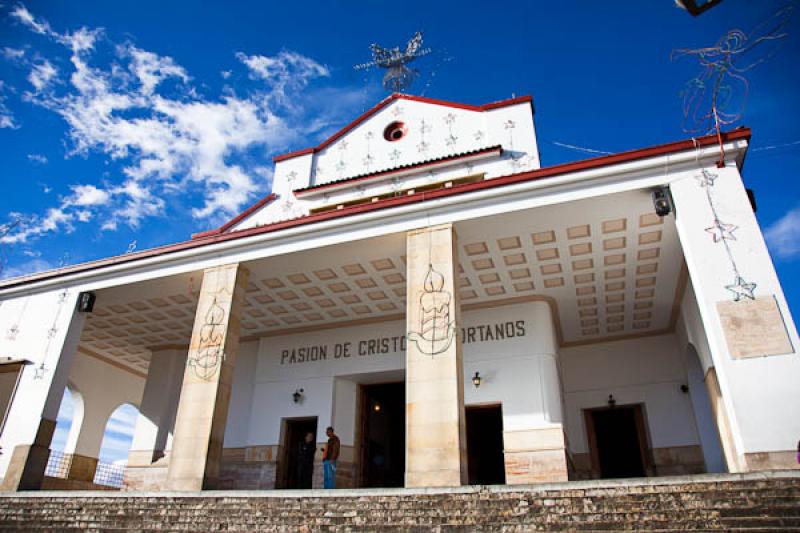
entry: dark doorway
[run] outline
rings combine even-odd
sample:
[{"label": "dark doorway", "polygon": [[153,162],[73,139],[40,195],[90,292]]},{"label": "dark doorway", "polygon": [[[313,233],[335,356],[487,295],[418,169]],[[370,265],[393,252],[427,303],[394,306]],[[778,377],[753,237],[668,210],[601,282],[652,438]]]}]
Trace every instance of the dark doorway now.
[{"label": "dark doorway", "polygon": [[594,473],[596,477],[611,478],[642,477],[646,475],[646,461],[647,455],[646,436],[641,408],[639,405],[586,410],[586,419]]},{"label": "dark doorway", "polygon": [[466,407],[467,448],[468,452],[468,476],[469,484],[478,485],[505,484],[505,471],[504,462],[502,410],[500,404],[491,406]]},{"label": "dark doorway", "polygon": [[300,447],[304,440],[306,433],[311,432],[314,436],[314,444],[316,447],[317,433],[317,417],[309,417],[311,418],[288,419],[284,419],[283,459],[281,462],[283,466],[282,471],[278,477],[280,481],[277,488],[285,488],[289,489],[306,488],[300,486],[299,471],[299,453]]},{"label": "dark doorway", "polygon": [[405,462],[405,384],[401,382],[387,384],[362,386],[362,465],[361,486],[366,487],[404,487]]}]

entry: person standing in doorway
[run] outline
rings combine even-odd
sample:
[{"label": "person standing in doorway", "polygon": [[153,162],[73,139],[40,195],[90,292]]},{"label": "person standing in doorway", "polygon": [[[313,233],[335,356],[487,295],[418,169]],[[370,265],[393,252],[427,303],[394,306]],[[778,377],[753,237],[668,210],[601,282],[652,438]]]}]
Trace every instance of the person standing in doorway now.
[{"label": "person standing in doorway", "polygon": [[337,460],[340,452],[340,439],[335,435],[333,427],[327,427],[326,432],[328,439],[327,444],[323,451],[323,485],[325,489],[335,489],[335,480]]},{"label": "person standing in doorway", "polygon": [[300,443],[298,455],[298,488],[303,489],[312,489],[312,481],[314,457],[316,451],[316,447],[314,441],[316,436],[311,432],[307,432],[305,436],[304,441]]}]

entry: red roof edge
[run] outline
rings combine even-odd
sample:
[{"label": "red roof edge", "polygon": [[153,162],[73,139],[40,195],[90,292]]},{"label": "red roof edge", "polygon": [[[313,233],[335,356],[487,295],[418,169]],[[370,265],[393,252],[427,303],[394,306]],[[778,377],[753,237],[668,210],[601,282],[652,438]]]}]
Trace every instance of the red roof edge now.
[{"label": "red roof edge", "polygon": [[478,112],[482,112],[518,104],[528,102],[532,104],[532,96],[528,95],[519,97],[515,97],[477,106],[442,100],[427,97],[410,95],[399,93],[394,93],[384,99],[315,147],[311,147],[283,154],[277,155],[272,158],[273,163],[287,160],[299,156],[317,152],[324,149],[393,101],[400,99],[425,103]]},{"label": "red roof edge", "polygon": [[[0,281],[0,288],[5,289],[70,274],[94,270],[107,266],[133,262],[141,259],[161,256],[180,251],[295,227],[413,203],[423,202],[443,197],[552,177],[567,173],[612,165],[717,144],[718,140],[716,134],[658,145],[552,166],[477,182],[454,186],[449,188],[384,199],[374,202],[346,207],[342,209],[322,212],[266,225],[238,230],[223,234],[211,234],[201,239],[196,239],[175,243],[118,256],[110,257],[70,266]],[[748,128],[741,127],[731,131],[721,133],[722,141],[750,140],[752,131]]]},{"label": "red roof edge", "polygon": [[269,203],[278,197],[276,193],[270,193],[224,224],[218,228],[213,229],[193,234],[191,237],[193,240],[223,233],[258,209]]}]

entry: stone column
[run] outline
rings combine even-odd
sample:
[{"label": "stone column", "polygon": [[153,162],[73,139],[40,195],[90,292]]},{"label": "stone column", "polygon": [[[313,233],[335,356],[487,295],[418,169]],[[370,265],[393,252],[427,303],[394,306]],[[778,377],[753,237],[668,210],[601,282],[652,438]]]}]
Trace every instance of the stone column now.
[{"label": "stone column", "polygon": [[725,412],[727,428],[719,429],[731,435],[722,435],[729,469],[752,470],[799,467],[794,459],[800,427],[800,419],[792,407],[797,401],[797,385],[800,381],[800,358],[796,354],[800,341],[762,234],[735,163],[729,160],[724,168],[709,167],[676,175],[669,184],[675,206],[675,222],[707,340],[716,383],[719,412]]},{"label": "stone column", "polygon": [[128,458],[128,466],[148,466],[162,458],[171,445],[171,436],[173,431],[187,358],[187,351],[179,349],[166,349],[152,352],[144,391]]},{"label": "stone column", "polygon": [[103,405],[98,401],[80,399],[79,393],[73,393],[73,402],[76,404],[80,403],[80,417],[75,413],[79,409],[74,409],[73,424],[64,449],[64,455],[70,455],[70,464],[67,479],[88,482],[93,482],[108,419],[116,406],[112,405]]},{"label": "stone column", "polygon": [[712,416],[715,422],[723,455],[729,472],[735,473],[742,471],[734,442],[726,409],[719,386],[715,369],[711,366],[708,370],[705,376],[705,383],[711,407]]},{"label": "stone column", "polygon": [[0,457],[0,471],[4,476],[0,489],[4,491],[39,489],[43,480],[58,411],[72,362],[76,353],[85,317],[76,311],[77,291],[58,290],[6,301],[0,310],[0,319],[4,325],[3,339],[0,343],[3,353],[13,357],[28,360],[30,364],[25,365],[0,438],[3,453]]},{"label": "stone column", "polygon": [[407,233],[407,341],[406,364],[406,464],[405,487],[458,486],[467,482],[462,346],[459,333],[460,323],[460,311],[457,286],[457,255],[456,236],[451,223]]},{"label": "stone column", "polygon": [[238,264],[205,269],[175,423],[175,431],[167,476],[167,488],[171,490],[198,490],[217,487],[223,442],[234,368],[239,342],[239,321],[244,302],[244,292],[248,276],[247,270]]},{"label": "stone column", "polygon": [[[546,302],[530,303],[530,322],[536,334],[530,344],[533,375],[529,375],[531,396],[529,404],[524,406],[530,413],[529,417],[509,416],[504,422],[503,442],[506,479],[507,484],[526,484],[568,481],[567,444],[563,423],[561,382],[557,354],[557,342],[551,309]],[[510,401],[504,405],[515,405]]]}]

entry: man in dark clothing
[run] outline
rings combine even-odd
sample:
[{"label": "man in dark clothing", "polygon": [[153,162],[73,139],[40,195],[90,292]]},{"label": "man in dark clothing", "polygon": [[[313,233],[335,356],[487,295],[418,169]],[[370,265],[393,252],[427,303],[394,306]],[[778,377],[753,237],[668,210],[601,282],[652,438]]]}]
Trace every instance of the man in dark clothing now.
[{"label": "man in dark clothing", "polygon": [[298,461],[298,488],[303,489],[312,489],[312,481],[314,457],[316,451],[316,447],[314,441],[314,434],[311,432],[307,432],[303,442],[299,444]]},{"label": "man in dark clothing", "polygon": [[323,451],[323,485],[325,489],[335,489],[335,483],[336,465],[340,450],[340,439],[334,434],[334,430],[331,426],[326,429],[326,434],[328,437],[328,441]]}]

